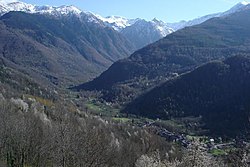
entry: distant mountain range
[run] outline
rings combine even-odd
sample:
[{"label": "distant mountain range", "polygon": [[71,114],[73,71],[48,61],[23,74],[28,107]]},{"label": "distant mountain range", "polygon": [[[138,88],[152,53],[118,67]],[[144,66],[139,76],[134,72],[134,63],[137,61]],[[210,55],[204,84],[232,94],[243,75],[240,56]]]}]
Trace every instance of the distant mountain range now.
[{"label": "distant mountain range", "polygon": [[219,13],[211,14],[198,18],[188,21],[184,21],[173,23],[167,23],[157,19],[156,18],[151,21],[147,21],[143,19],[138,18],[136,19],[128,19],[123,17],[115,16],[101,17],[100,15],[96,15],[99,19],[103,21],[107,26],[111,27],[120,32],[126,37],[135,45],[137,49],[139,49],[164,37],[169,34],[186,27],[197,25],[202,23],[212,18],[225,16],[235,12],[239,11],[247,5],[250,4],[249,2],[244,1],[237,4],[227,11]]},{"label": "distant mountain range", "polygon": [[128,58],[119,61],[115,63],[106,71],[97,78],[92,81],[77,87],[92,90],[108,90],[108,93],[104,96],[107,100],[116,101],[122,101],[121,98],[129,99],[139,92],[152,87],[173,77],[194,69],[196,67],[213,60],[222,60],[233,55],[249,53],[250,49],[250,20],[248,16],[250,15],[249,4],[239,12],[225,16],[211,19],[199,25],[188,27],[173,33],[158,41],[137,51]]},{"label": "distant mountain range", "polygon": [[120,31],[121,31],[127,27],[131,26],[137,22],[137,21],[141,21],[143,20],[149,23],[152,22],[162,35],[162,37],[164,37],[170,32],[176,31],[185,27],[190,26],[196,25],[206,21],[207,20],[216,17],[226,16],[227,15],[239,11],[247,5],[250,4],[249,2],[243,1],[234,6],[230,9],[224,12],[217,13],[213,14],[211,14],[201,17],[192,20],[186,21],[182,21],[174,23],[167,23],[157,19],[156,18],[151,21],[147,21],[143,19],[138,18],[134,19],[130,19],[123,17],[117,16],[113,16],[103,17],[99,15],[95,14],[97,17],[109,26],[114,28],[115,30]]},{"label": "distant mountain range", "polygon": [[175,23],[166,23],[160,20],[154,19],[151,21],[147,21],[143,19],[138,18],[134,19],[130,19],[118,16],[113,16],[103,17],[97,14],[94,14],[90,12],[85,12],[81,10],[74,6],[62,6],[58,7],[46,6],[38,6],[25,3],[20,1],[14,0],[0,0],[0,15],[4,14],[10,11],[21,11],[31,13],[35,13],[55,15],[65,15],[72,14],[80,16],[83,13],[89,16],[89,21],[93,22],[110,27],[124,35],[134,45],[137,50],[151,43],[155,42],[160,39],[173,32],[188,26],[191,26],[199,24],[211,18],[224,16],[238,11],[249,3],[244,1],[231,8],[231,9],[225,12],[208,15],[193,20],[187,21],[183,21]]}]

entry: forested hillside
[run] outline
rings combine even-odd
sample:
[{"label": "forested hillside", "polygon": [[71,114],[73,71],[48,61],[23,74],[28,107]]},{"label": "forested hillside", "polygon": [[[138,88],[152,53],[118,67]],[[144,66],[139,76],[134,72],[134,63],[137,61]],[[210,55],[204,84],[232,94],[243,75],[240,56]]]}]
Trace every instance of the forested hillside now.
[{"label": "forested hillside", "polygon": [[182,75],[155,88],[137,99],[126,108],[124,112],[127,112],[152,118],[170,119],[176,117],[184,117],[191,116],[202,117],[202,119],[205,123],[205,128],[209,128],[209,134],[214,135],[238,135],[242,132],[249,130],[250,106],[250,57],[248,56],[237,56],[226,59],[224,62],[218,61],[209,63],[198,68],[191,72]]},{"label": "forested hillside", "polygon": [[87,16],[83,16],[79,17],[75,15],[57,16],[34,14],[29,14],[21,12],[10,12],[0,17],[1,37],[0,49],[2,54],[0,56],[6,65],[23,70],[41,82],[57,85],[67,85],[90,79],[91,78],[97,75],[111,65],[114,61],[128,56],[133,50],[133,46],[121,35],[117,32],[109,28],[104,27],[98,23],[89,22]]}]

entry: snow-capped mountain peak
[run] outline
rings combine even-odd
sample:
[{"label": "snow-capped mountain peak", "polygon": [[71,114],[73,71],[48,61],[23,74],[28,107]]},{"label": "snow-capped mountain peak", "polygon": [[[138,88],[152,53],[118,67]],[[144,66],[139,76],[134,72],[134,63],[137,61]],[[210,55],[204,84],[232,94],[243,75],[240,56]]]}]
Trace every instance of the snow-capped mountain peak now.
[{"label": "snow-capped mountain peak", "polygon": [[52,14],[56,14],[56,15],[60,14],[64,15],[69,14],[74,14],[78,15],[83,12],[82,11],[76,7],[71,5],[69,6],[61,6],[57,7],[49,6],[38,6],[26,3],[16,0],[0,0],[0,13],[1,15],[7,13],[11,11],[21,11],[29,13],[33,13]]},{"label": "snow-capped mountain peak", "polygon": [[111,16],[103,17],[99,15],[95,14],[94,14],[96,17],[105,23],[106,23],[106,25],[111,27],[118,31],[120,31],[126,27],[130,26],[135,23],[138,19],[128,19],[124,17],[118,16]]},{"label": "snow-capped mountain peak", "polygon": [[11,2],[13,3],[9,3],[8,5],[12,11],[12,9],[15,11],[24,11],[35,12],[34,7],[33,5],[24,3],[22,2]]},{"label": "snow-capped mountain peak", "polygon": [[172,29],[169,28],[166,23],[162,21],[155,18],[151,21],[145,21],[147,20],[136,18],[138,19],[128,19],[124,17],[118,16],[111,16],[103,17],[99,15],[95,14],[96,17],[105,23],[106,23],[106,25],[111,27],[118,31],[121,31],[127,27],[129,27],[135,24],[136,24],[136,26],[144,27],[146,28],[149,24],[155,27],[156,30],[159,31],[162,36],[163,37],[172,32]]}]

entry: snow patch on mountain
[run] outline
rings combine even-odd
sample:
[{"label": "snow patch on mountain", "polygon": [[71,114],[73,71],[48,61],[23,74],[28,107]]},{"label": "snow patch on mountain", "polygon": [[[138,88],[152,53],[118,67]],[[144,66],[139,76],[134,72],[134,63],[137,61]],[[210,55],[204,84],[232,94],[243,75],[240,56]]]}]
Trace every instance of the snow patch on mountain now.
[{"label": "snow patch on mountain", "polygon": [[244,5],[249,5],[250,3],[250,2],[244,1],[242,1],[241,4]]},{"label": "snow patch on mountain", "polygon": [[8,10],[15,11],[20,11],[31,12],[31,13],[35,12],[35,6],[21,2],[11,2],[13,3],[9,3],[8,6]]}]

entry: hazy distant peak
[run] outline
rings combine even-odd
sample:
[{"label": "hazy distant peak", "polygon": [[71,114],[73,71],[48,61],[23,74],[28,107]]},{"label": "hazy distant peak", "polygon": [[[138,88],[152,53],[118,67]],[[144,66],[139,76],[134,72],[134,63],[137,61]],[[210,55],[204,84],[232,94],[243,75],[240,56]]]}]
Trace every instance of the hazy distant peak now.
[{"label": "hazy distant peak", "polygon": [[231,8],[229,11],[232,10],[238,10],[245,7],[246,6],[250,4],[250,3],[246,1],[241,1],[243,2],[240,2]]},{"label": "hazy distant peak", "polygon": [[243,10],[249,5],[250,5],[250,3],[246,1],[243,1],[239,3],[234,6],[227,11],[221,14],[221,16],[229,15],[230,14]]}]

